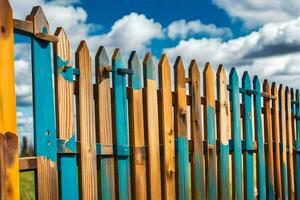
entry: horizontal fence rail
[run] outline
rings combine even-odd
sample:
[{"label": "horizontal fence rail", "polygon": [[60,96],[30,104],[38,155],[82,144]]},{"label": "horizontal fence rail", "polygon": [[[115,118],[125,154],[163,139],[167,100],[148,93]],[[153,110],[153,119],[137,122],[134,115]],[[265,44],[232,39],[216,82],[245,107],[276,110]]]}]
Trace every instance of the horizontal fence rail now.
[{"label": "horizontal fence rail", "polygon": [[[66,32],[59,26],[52,35],[46,18],[41,7],[34,7],[25,20],[14,19],[8,0],[0,0],[0,156],[0,199],[20,199],[19,174],[25,171],[36,171],[36,195],[40,199],[172,199],[300,199],[300,91],[265,80],[261,83],[257,75],[252,79],[246,71],[241,78],[234,67],[227,75],[225,66],[220,65],[216,72],[210,64],[206,64],[202,73],[194,59],[185,67],[181,57],[177,58],[172,70],[166,54],[161,55],[158,65],[154,64],[150,51],[146,55],[141,63],[135,50],[131,53],[128,60],[124,60],[120,49],[115,49],[110,59],[103,45],[97,50],[93,67],[87,43],[81,40],[75,54],[75,64],[72,63],[72,51]],[[16,125],[16,98],[14,90],[14,62],[13,33],[31,37],[34,122],[35,156],[18,158],[18,140]]]}]

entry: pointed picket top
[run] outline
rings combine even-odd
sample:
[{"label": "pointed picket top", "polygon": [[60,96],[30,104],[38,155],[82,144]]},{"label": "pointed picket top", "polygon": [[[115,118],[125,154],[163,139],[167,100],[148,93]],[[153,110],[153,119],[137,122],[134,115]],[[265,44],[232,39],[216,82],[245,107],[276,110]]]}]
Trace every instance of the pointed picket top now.
[{"label": "pointed picket top", "polygon": [[250,88],[251,86],[251,81],[250,76],[248,72],[249,71],[245,71],[243,74],[242,81],[243,88],[252,89]]},{"label": "pointed picket top", "polygon": [[79,45],[75,53],[76,55],[83,54],[87,54],[85,55],[89,56],[89,51],[86,41],[82,40]]},{"label": "pointed picket top", "polygon": [[149,80],[156,80],[156,73],[155,75],[156,71],[155,66],[154,66],[152,57],[150,52],[147,52],[144,58],[143,63],[144,79],[144,83],[146,87],[147,78]]},{"label": "pointed picket top", "polygon": [[[286,95],[290,95],[290,88],[287,86],[286,85],[285,90]],[[286,98],[286,101],[288,101],[288,98]]]},{"label": "pointed picket top", "polygon": [[211,63],[206,63],[203,73],[204,84],[203,89],[204,87],[204,93],[206,96],[207,105],[212,107],[215,108],[215,96],[213,88],[212,90],[210,89],[214,87],[214,73],[212,68],[210,64]]},{"label": "pointed picket top", "polygon": [[265,79],[263,83],[263,91],[269,93],[270,91],[270,87],[269,83],[267,79]]},{"label": "pointed picket top", "polygon": [[223,86],[224,84],[227,88],[226,82],[227,78],[226,76],[226,73],[224,65],[220,64],[222,65],[219,65],[217,72],[217,82],[222,83]]},{"label": "pointed picket top", "polygon": [[[62,60],[60,61],[64,61],[68,62],[67,65],[71,66],[71,52],[70,50],[71,48],[69,40],[65,31],[62,27],[58,27],[56,30],[54,35],[58,37],[58,42],[55,44],[53,44],[57,47],[56,52],[57,56]],[[59,66],[57,67],[62,67],[60,66]]]},{"label": "pointed picket top", "polygon": [[169,61],[166,55],[167,54],[163,54],[161,57],[160,61],[159,62],[159,67],[161,68],[165,68],[169,69],[170,67]]},{"label": "pointed picket top", "polygon": [[129,76],[129,84],[132,88],[137,89],[141,89],[142,87],[142,69],[137,55],[136,51],[132,51],[129,58],[128,63],[129,69],[132,69],[133,71],[133,75],[131,76]]},{"label": "pointed picket top", "polygon": [[189,75],[191,78],[195,77],[195,80],[199,80],[200,74],[199,69],[197,63],[195,59],[191,60],[189,67]]},{"label": "pointed picket top", "polygon": [[230,72],[229,77],[230,80],[234,82],[238,82],[238,75],[236,70],[237,69],[233,67]]},{"label": "pointed picket top", "polygon": [[117,47],[114,51],[112,58],[112,64],[113,62],[112,66],[113,70],[117,70],[116,69],[125,67],[125,66],[121,52],[122,51],[118,48]]},{"label": "pointed picket top", "polygon": [[283,84],[280,84],[279,87],[279,94],[281,97],[284,93],[285,95],[285,88]]},{"label": "pointed picket top", "polygon": [[110,63],[109,58],[107,54],[104,46],[100,46],[96,54],[95,58],[96,68],[102,67],[106,67],[110,65]]},{"label": "pointed picket top", "polygon": [[180,56],[178,56],[175,63],[174,67],[175,79],[175,85],[176,89],[178,87],[186,89],[185,88],[185,70],[182,59]]},{"label": "pointed picket top", "polygon": [[259,90],[259,92],[261,88],[260,81],[257,75],[255,75],[253,79],[253,86],[255,90]]},{"label": "pointed picket top", "polygon": [[12,21],[13,15],[12,10],[10,4],[8,0],[0,0],[0,28],[1,26],[0,32],[0,36],[4,38],[6,38],[10,36],[10,32],[13,30],[12,25],[13,27],[13,23]]},{"label": "pointed picket top", "polygon": [[33,32],[34,34],[41,33],[50,33],[50,27],[47,19],[45,15],[41,6],[34,6],[30,14],[25,19],[33,22]]},{"label": "pointed picket top", "polygon": [[[170,73],[171,71],[169,62],[167,57],[166,54],[163,54],[161,57],[161,58],[158,65],[159,71],[159,80],[160,78],[159,84],[161,89],[163,86],[162,84],[166,81],[167,85],[170,82],[169,77],[170,77]],[[167,80],[163,81],[163,79],[164,78]]]},{"label": "pointed picket top", "polygon": [[278,88],[275,82],[273,82],[271,88],[272,93],[274,96],[278,96]]},{"label": "pointed picket top", "polygon": [[[290,92],[291,98],[293,101],[295,96],[294,93],[294,89],[292,88],[290,88]],[[292,106],[292,112],[294,107],[295,106]]]}]

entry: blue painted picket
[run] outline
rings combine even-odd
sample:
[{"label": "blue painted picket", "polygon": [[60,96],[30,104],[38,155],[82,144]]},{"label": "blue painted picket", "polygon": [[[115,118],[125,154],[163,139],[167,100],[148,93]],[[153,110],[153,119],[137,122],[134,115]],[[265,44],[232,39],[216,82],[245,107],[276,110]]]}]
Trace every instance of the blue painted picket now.
[{"label": "blue painted picket", "polygon": [[298,89],[296,92],[295,104],[296,112],[296,142],[295,146],[296,150],[295,159],[295,174],[296,194],[296,199],[299,199],[300,197],[300,151],[299,153],[300,147],[300,93]]}]

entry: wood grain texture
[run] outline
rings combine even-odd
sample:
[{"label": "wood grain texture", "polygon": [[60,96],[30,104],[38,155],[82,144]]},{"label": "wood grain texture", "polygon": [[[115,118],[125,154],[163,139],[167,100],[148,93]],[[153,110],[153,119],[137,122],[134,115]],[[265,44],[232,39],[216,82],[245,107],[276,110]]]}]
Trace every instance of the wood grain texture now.
[{"label": "wood grain texture", "polygon": [[[275,197],[274,178],[274,167],[273,148],[273,141],[272,128],[271,103],[271,99],[267,98],[264,98],[264,106],[265,110],[264,119],[264,127],[265,139],[267,143],[267,150],[268,148],[266,167],[267,165],[266,171],[267,169],[267,189],[269,197],[269,199],[274,199]],[[267,80],[264,80],[263,85],[263,90],[266,94],[271,95],[271,91],[270,86]]]},{"label": "wood grain texture", "polygon": [[145,130],[146,139],[146,143],[148,146],[147,168],[148,176],[148,198],[152,200],[160,200],[162,197],[161,190],[161,173],[160,166],[161,168],[160,159],[159,131],[158,113],[157,90],[157,84],[156,79],[157,75],[155,75],[156,70],[150,53],[147,53],[144,58],[143,65],[144,70],[143,71],[144,77],[145,97],[146,95],[144,106]]},{"label": "wood grain texture", "polygon": [[[64,200],[65,199],[79,199],[78,184],[78,173],[76,153],[75,127],[74,126],[74,98],[73,93],[74,89],[73,84],[73,77],[71,61],[71,49],[69,41],[65,32],[62,28],[57,28],[55,34],[58,38],[58,42],[54,44],[55,66],[55,72],[56,106],[56,118],[57,130],[58,138],[65,141],[64,146],[69,149],[74,154],[63,155],[65,154],[60,155],[59,159],[60,169],[60,198]],[[67,73],[71,73],[69,79],[65,77]],[[64,71],[63,67],[70,67]],[[69,190],[75,191],[70,193]]]},{"label": "wood grain texture", "polygon": [[143,102],[142,83],[142,68],[138,59],[137,55],[135,51],[133,51],[130,56],[128,63],[129,69],[133,69],[133,74],[129,80],[129,86],[131,87],[128,101],[129,107],[130,143],[134,150],[133,152],[131,169],[132,171],[131,175],[132,177],[132,198],[137,200],[142,199],[147,199],[146,161],[145,137],[144,136]]},{"label": "wood grain texture", "polygon": [[220,191],[218,197],[224,199],[230,199],[230,190],[229,167],[229,139],[230,135],[229,114],[229,108],[227,90],[227,81],[225,69],[223,65],[220,65],[217,72],[217,93],[218,99],[220,103],[219,105],[220,107],[218,115],[218,124],[217,122],[218,137],[220,141],[220,150],[219,163],[220,167],[218,168],[219,178],[219,185]]},{"label": "wood grain texture", "polygon": [[215,92],[214,73],[210,64],[207,63],[204,69],[203,75],[204,79],[204,95],[206,98],[206,105],[204,111],[204,132],[206,133],[207,145],[206,169],[207,169],[206,175],[207,191],[207,199],[217,199],[217,190],[218,192],[217,183],[217,175],[216,154],[217,150],[216,147],[216,143],[215,112]]},{"label": "wood grain texture", "polygon": [[16,116],[16,98],[15,91],[14,68],[14,45],[13,22],[13,17],[12,10],[8,1],[6,0],[0,0],[0,40],[0,111],[0,185],[0,199],[3,200],[9,199],[16,200],[20,198],[19,179],[18,142],[17,127]]},{"label": "wood grain texture", "polygon": [[191,80],[189,87],[189,92],[192,98],[190,107],[191,113],[191,138],[193,141],[194,152],[193,153],[191,163],[191,177],[192,195],[192,199],[196,200],[197,199],[206,199],[206,195],[205,172],[205,159],[204,155],[203,148],[204,133],[202,127],[202,117],[201,100],[201,96],[200,89],[201,91],[200,78],[200,73],[197,65],[195,60],[192,60],[189,67],[189,77]]},{"label": "wood grain texture", "polygon": [[93,94],[92,75],[91,60],[86,42],[85,41],[81,41],[75,55],[76,55],[76,68],[80,70],[80,76],[78,77],[79,87],[79,93],[76,100],[77,108],[77,117],[78,139],[81,143],[80,148],[81,153],[80,156],[80,162],[81,184],[81,198],[90,200],[94,199],[98,199],[97,190],[97,177],[96,154],[96,139],[94,123]]},{"label": "wood grain texture", "polygon": [[[104,146],[111,147],[113,146],[112,111],[111,102],[112,100],[110,86],[110,72],[104,69],[110,65],[110,63],[105,49],[102,45],[98,50],[95,61],[96,65],[95,72],[96,70],[96,81],[98,93],[98,97],[96,101],[96,124],[97,132],[96,139],[97,137],[97,142]],[[113,156],[100,156],[100,180],[98,180],[99,186],[99,196],[104,199],[116,199],[115,193],[116,191],[115,184],[114,160]]]},{"label": "wood grain texture", "polygon": [[289,199],[288,186],[288,182],[287,156],[287,142],[286,115],[286,98],[285,93],[286,93],[285,89],[283,85],[280,85],[279,89],[280,111],[280,129],[282,145],[282,155],[281,159],[282,169],[282,184],[283,198],[285,199]]},{"label": "wood grain texture", "polygon": [[160,60],[159,65],[159,80],[161,92],[161,109],[162,107],[161,114],[161,129],[163,149],[163,169],[162,173],[163,183],[163,199],[172,200],[176,198],[175,181],[175,149],[174,132],[172,118],[173,120],[172,113],[172,103],[171,80],[171,74],[170,76],[171,71],[169,63],[167,56],[163,54]]},{"label": "wood grain texture", "polygon": [[239,200],[243,199],[243,187],[242,166],[242,162],[241,135],[240,114],[240,108],[238,105],[240,104],[239,89],[239,79],[235,68],[232,68],[230,72],[229,78],[229,82],[231,87],[230,97],[232,105],[232,130],[234,142],[233,142],[234,147],[233,162],[233,186],[234,190],[233,194],[234,198]]},{"label": "wood grain texture", "polygon": [[177,198],[182,200],[186,199],[190,199],[189,186],[190,182],[189,167],[189,152],[188,148],[187,127],[187,111],[186,92],[186,88],[185,71],[183,63],[181,58],[177,57],[174,67],[175,93],[176,91],[176,103],[174,109],[175,122],[174,125],[175,134],[177,138],[177,150],[176,165],[176,171],[178,172],[178,176],[176,176],[177,191]]},{"label": "wood grain texture", "polygon": [[46,18],[44,13],[41,7],[39,6],[35,6],[31,11],[30,16],[29,14],[26,18],[26,20],[33,22],[33,34],[44,33],[50,33],[50,27],[47,19]]},{"label": "wood grain texture", "polygon": [[275,83],[272,83],[271,94],[276,98],[272,100],[272,106],[274,110],[274,112],[272,115],[272,127],[275,143],[275,154],[274,152],[275,158],[274,170],[275,172],[275,198],[277,199],[281,199],[283,198],[282,193],[282,174],[281,161],[280,156],[281,158],[280,151],[280,130],[279,111],[279,102],[278,89]]},{"label": "wood grain texture", "polygon": [[285,93],[286,101],[286,106],[285,104],[286,112],[286,130],[288,146],[289,151],[288,152],[288,173],[289,193],[289,198],[291,199],[295,199],[295,191],[294,178],[295,180],[294,173],[294,164],[293,145],[292,125],[292,121],[291,119],[292,115],[291,110],[291,95],[290,90],[287,86],[286,88],[286,95]]}]

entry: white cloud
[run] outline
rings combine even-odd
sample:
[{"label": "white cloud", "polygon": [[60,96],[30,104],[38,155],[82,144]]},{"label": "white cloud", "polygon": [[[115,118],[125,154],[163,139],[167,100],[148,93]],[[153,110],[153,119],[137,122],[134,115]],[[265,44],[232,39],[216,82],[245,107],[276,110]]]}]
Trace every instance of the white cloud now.
[{"label": "white cloud", "polygon": [[228,13],[231,17],[238,18],[244,21],[247,27],[257,27],[257,26],[272,22],[279,22],[289,20],[299,16],[300,12],[300,1],[296,0],[213,0],[213,3],[222,8]]},{"label": "white cloud", "polygon": [[167,28],[167,33],[169,38],[174,39],[178,38],[183,39],[184,39],[191,36],[199,34],[204,34],[213,37],[217,37],[219,36],[224,38],[228,38],[232,37],[232,33],[230,29],[228,28],[220,28],[213,24],[203,24],[200,20],[188,21],[187,21],[183,19],[181,20],[175,21],[170,24]]}]

